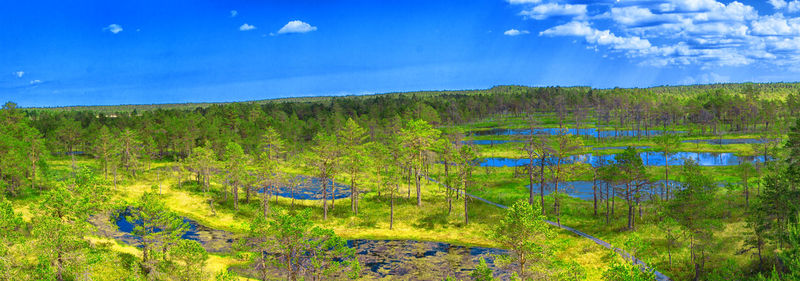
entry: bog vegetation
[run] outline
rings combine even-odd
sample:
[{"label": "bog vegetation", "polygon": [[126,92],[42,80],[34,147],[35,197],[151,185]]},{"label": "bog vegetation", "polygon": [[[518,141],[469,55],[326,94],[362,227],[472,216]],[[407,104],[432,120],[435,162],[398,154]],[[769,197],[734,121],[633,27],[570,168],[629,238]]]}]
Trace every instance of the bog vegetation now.
[{"label": "bog vegetation", "polygon": [[402,93],[369,96],[304,98],[237,103],[46,108],[19,108],[9,101],[0,111],[0,280],[337,280],[341,279],[458,280],[774,280],[800,280],[800,84],[724,84],[640,89],[542,88],[499,86],[487,90]]}]

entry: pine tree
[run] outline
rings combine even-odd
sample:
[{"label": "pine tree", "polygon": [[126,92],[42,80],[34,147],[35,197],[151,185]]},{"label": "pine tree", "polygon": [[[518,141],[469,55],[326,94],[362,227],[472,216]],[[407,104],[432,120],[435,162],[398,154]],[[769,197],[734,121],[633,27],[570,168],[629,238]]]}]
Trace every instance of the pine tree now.
[{"label": "pine tree", "polygon": [[491,234],[492,239],[510,251],[508,258],[513,263],[518,265],[517,270],[518,276],[524,280],[530,275],[526,270],[530,265],[539,263],[548,262],[551,251],[550,249],[549,240],[553,238],[555,234],[545,221],[546,218],[542,215],[538,203],[531,204],[522,200],[516,202],[506,210],[504,215]]},{"label": "pine tree", "polygon": [[413,120],[409,120],[399,134],[402,136],[403,145],[408,148],[412,161],[412,165],[414,170],[417,198],[417,205],[421,206],[422,202],[421,191],[421,180],[423,164],[424,164],[423,153],[432,149],[435,141],[440,134],[440,131],[436,130],[424,120]]},{"label": "pine tree", "polygon": [[357,216],[358,212],[358,205],[359,195],[358,186],[359,176],[364,172],[365,168],[369,165],[368,160],[365,141],[366,141],[366,129],[360,127],[352,118],[348,118],[343,128],[340,129],[339,134],[342,141],[342,154],[341,165],[350,178],[350,185],[351,209]]},{"label": "pine tree", "polygon": [[314,137],[314,146],[311,147],[311,152],[309,161],[316,169],[317,175],[322,183],[323,218],[327,221],[328,207],[328,182],[335,177],[338,168],[340,153],[335,137],[332,135],[320,132]]}]

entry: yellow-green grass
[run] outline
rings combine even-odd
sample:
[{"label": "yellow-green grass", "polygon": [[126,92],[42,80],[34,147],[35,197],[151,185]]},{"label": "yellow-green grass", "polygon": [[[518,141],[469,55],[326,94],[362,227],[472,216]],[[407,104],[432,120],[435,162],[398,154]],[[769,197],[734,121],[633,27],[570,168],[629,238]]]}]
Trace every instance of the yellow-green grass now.
[{"label": "yellow-green grass", "polygon": [[[105,237],[87,236],[86,239],[96,248],[106,249],[117,254],[126,254],[141,259],[142,255],[141,249]],[[234,257],[213,254],[209,254],[203,269],[209,278],[217,273],[227,270],[230,266],[247,263],[248,261],[244,259],[238,259]],[[117,280],[108,277],[113,277],[107,273],[101,273],[96,275],[101,280]],[[110,271],[118,271],[119,268],[113,264],[109,265],[105,265]],[[246,277],[239,277],[239,280],[254,280]]]},{"label": "yellow-green grass", "polygon": [[[623,247],[625,239],[630,236],[631,231],[626,230],[627,222],[627,206],[622,198],[615,198],[614,211],[609,224],[605,224],[605,202],[599,201],[597,217],[593,212],[593,202],[565,196],[561,204],[561,223],[604,240],[618,247]],[[723,263],[722,257],[730,259],[740,268],[748,268],[754,260],[752,254],[740,254],[747,232],[743,217],[744,201],[741,188],[737,188],[729,192],[724,189],[719,190],[715,200],[725,200],[728,207],[726,211],[731,213],[722,217],[723,228],[715,233],[715,239],[721,243],[719,249],[714,249],[714,256],[718,258],[709,262],[708,267],[712,268]],[[673,266],[669,265],[664,232],[656,227],[658,207],[646,202],[644,206],[644,220],[638,221],[635,232],[651,245],[636,256],[652,265],[675,280],[687,279],[693,270],[687,263],[690,254],[684,245],[673,253]],[[518,200],[527,200],[529,195],[527,188],[528,180],[525,175],[513,179],[512,168],[492,168],[490,174],[485,174],[483,169],[474,175],[479,180],[469,191],[474,194],[494,202],[509,204]],[[712,175],[716,180],[725,179],[738,180],[735,176],[735,167],[703,167],[704,171]],[[552,196],[545,196],[545,209],[550,220],[555,220]],[[676,176],[680,167],[673,167],[673,176]],[[535,198],[537,202],[541,199],[537,193]],[[754,184],[752,193],[756,193]]]},{"label": "yellow-green grass", "polygon": [[[385,194],[378,196],[374,191],[364,195],[360,202],[359,215],[352,215],[349,199],[337,199],[334,207],[330,209],[328,220],[322,220],[321,200],[294,200],[295,208],[311,208],[314,221],[321,226],[333,229],[338,234],[348,239],[376,239],[434,241],[470,246],[499,247],[489,236],[492,227],[502,214],[503,210],[475,201],[468,201],[470,222],[467,226],[463,222],[463,200],[454,201],[451,214],[447,215],[447,206],[442,187],[437,184],[423,180],[423,203],[421,207],[417,207],[413,183],[411,198],[407,198],[407,185],[403,184],[395,202],[395,217],[393,229],[389,230],[389,202]],[[128,178],[118,179],[118,186],[113,200],[130,203],[146,192],[159,192],[151,186],[161,184],[160,191],[169,208],[178,213],[213,228],[222,229],[242,234],[247,231],[247,223],[256,215],[260,215],[259,195],[254,193],[250,204],[244,203],[244,192],[240,190],[240,211],[233,211],[230,202],[218,203],[215,207],[216,213],[212,212],[203,193],[188,186],[179,189],[175,173],[159,171],[159,182],[155,181],[155,168],[171,164],[162,162],[151,164],[151,170],[143,172],[135,179]],[[586,268],[589,275],[598,278],[608,263],[607,250],[587,240],[565,231],[559,230],[555,242],[556,256],[565,260],[574,260]],[[241,261],[229,257],[211,255],[208,268],[216,270]],[[291,208],[291,199],[279,197],[270,201],[271,207]],[[38,201],[35,196],[14,203],[22,210],[29,209],[31,204]],[[53,169],[69,170],[72,164],[69,160],[54,161]],[[131,254],[137,248],[117,244],[113,250]],[[78,165],[95,165],[94,161],[79,159]],[[216,182],[212,182],[212,191],[219,192],[222,187]],[[336,181],[348,182],[346,178],[341,178]]]}]

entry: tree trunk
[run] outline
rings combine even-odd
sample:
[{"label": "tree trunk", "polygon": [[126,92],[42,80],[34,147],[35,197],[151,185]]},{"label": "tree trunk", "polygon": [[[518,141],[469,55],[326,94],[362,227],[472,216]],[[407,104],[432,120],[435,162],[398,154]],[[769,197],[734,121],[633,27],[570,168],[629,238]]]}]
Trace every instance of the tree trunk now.
[{"label": "tree trunk", "polygon": [[420,166],[415,172],[416,189],[417,201],[417,206],[420,207],[421,205],[421,185],[420,187],[421,181],[421,174],[420,176],[421,170],[421,163]]},{"label": "tree trunk", "polygon": [[269,203],[268,192],[268,188],[265,187],[263,190],[262,197],[262,209],[265,219],[268,218],[269,210]]},{"label": "tree trunk", "polygon": [[466,180],[464,183],[464,197],[463,195],[464,201],[464,211],[465,225],[468,225],[469,220],[468,211],[468,197],[466,193]]},{"label": "tree trunk", "polygon": [[[108,157],[106,156],[104,156],[103,168],[104,172],[104,179],[106,179],[107,181],[108,171]],[[106,151],[105,153],[107,153]]]},{"label": "tree trunk", "polygon": [[626,199],[628,207],[628,229],[631,230],[633,229],[633,215],[634,210],[633,208],[631,196],[630,183],[626,183]]},{"label": "tree trunk", "polygon": [[744,190],[746,202],[746,207],[749,207],[749,196],[748,183],[746,179],[744,182]]},{"label": "tree trunk", "polygon": [[411,188],[411,180],[412,174],[411,167],[408,168],[407,186],[407,200],[410,200]]},{"label": "tree trunk", "polygon": [[323,212],[324,216],[323,219],[326,220],[327,220],[328,209],[327,204],[327,178],[323,177],[322,181],[323,191]]},{"label": "tree trunk", "polygon": [[596,171],[593,177],[593,200],[594,216],[597,216],[597,205],[598,201],[597,194],[597,184]]},{"label": "tree trunk", "polygon": [[291,206],[292,210],[294,208],[295,200],[295,195],[294,197],[296,189],[294,185],[291,188],[291,194],[292,198],[291,202]]},{"label": "tree trunk", "polygon": [[355,194],[354,189],[355,183],[354,185],[355,178],[353,174],[351,174],[350,196],[351,202],[351,210],[355,215],[356,211],[355,201],[354,194]]},{"label": "tree trunk", "polygon": [[760,234],[757,238],[757,246],[759,261],[759,269],[763,269],[763,265],[762,246],[762,240]]},{"label": "tree trunk", "polygon": [[544,192],[545,181],[544,174],[544,164],[546,156],[544,154],[540,160],[540,200],[542,215],[545,215]]},{"label": "tree trunk", "polygon": [[533,183],[534,179],[533,172],[533,158],[530,158],[530,162],[528,166],[529,182],[529,204],[533,206],[534,198]]},{"label": "tree trunk", "polygon": [[[452,202],[453,200],[452,195],[448,196],[448,215],[450,215],[452,211]],[[450,191],[449,188],[447,192],[451,194],[451,193],[453,191]]]},{"label": "tree trunk", "polygon": [[36,166],[35,161],[32,161],[32,171],[31,188],[34,189],[35,189],[36,183]]},{"label": "tree trunk", "polygon": [[671,242],[667,242],[669,243],[667,248],[668,254],[669,264],[670,268],[672,268],[672,264],[671,251]]},{"label": "tree trunk", "polygon": [[609,196],[610,194],[609,189],[609,185],[606,181],[605,186],[606,184],[606,208],[605,212],[606,218],[606,224],[610,223],[609,222],[609,202],[610,204]]},{"label": "tree trunk", "polygon": [[247,205],[248,204],[250,203],[250,193],[251,187],[250,183],[248,183],[244,186],[246,193],[245,201]]},{"label": "tree trunk", "polygon": [[235,210],[239,210],[238,204],[239,200],[238,193],[238,181],[234,181],[232,185],[233,198],[234,202],[234,206]]},{"label": "tree trunk", "polygon": [[[561,226],[560,221],[559,190],[559,181],[560,181],[559,177],[560,172],[558,172],[555,178],[555,184],[553,196],[554,200],[554,212],[556,216],[558,226],[560,227]],[[559,164],[560,166],[560,163],[556,163]]]}]

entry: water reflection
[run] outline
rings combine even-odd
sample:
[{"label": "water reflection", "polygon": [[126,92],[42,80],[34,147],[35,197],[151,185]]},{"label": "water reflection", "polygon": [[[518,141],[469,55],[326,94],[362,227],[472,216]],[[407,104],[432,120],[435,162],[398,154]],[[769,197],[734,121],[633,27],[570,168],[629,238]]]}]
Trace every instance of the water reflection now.
[{"label": "water reflection", "polygon": [[[727,166],[738,165],[743,162],[764,162],[764,156],[738,156],[732,153],[720,153],[680,152],[670,154],[669,161],[669,165],[674,166],[683,165],[689,158],[701,166]],[[596,166],[606,163],[614,163],[615,154],[601,155],[590,154],[571,155],[562,161],[567,164],[580,163],[587,163]],[[480,166],[485,167],[512,167],[529,165],[529,159],[499,158],[483,158],[478,161]],[[664,166],[666,163],[663,153],[659,152],[639,152],[645,166]],[[543,165],[555,165],[557,159],[553,158],[546,158]],[[536,159],[533,163],[535,165],[541,165],[540,160]]]},{"label": "water reflection", "polygon": [[[594,181],[568,181],[559,183],[559,192],[566,194],[569,196],[584,200],[593,200],[594,196],[594,188],[596,183],[598,199],[603,198],[607,198],[607,186],[610,194],[610,190],[616,187],[621,187],[621,185],[615,185],[615,184],[602,181],[592,182]],[[645,189],[645,193],[649,195],[655,195],[664,194],[664,180],[660,180],[651,183],[647,183],[648,188]],[[554,183],[545,183],[544,195],[548,195],[552,193],[555,185]],[[672,190],[680,186],[680,183],[675,181],[669,181],[669,185]],[[540,190],[540,183],[534,183],[533,185],[534,193],[539,194]]]},{"label": "water reflection", "polygon": [[[409,240],[369,240],[359,239],[347,241],[348,247],[355,249],[362,267],[362,274],[375,277],[419,275],[419,264],[426,264],[430,270],[428,277],[433,278],[443,277],[438,273],[454,272],[458,278],[468,278],[470,273],[479,262],[479,258],[484,258],[488,266],[493,269],[496,277],[507,279],[510,273],[506,270],[496,266],[494,262],[494,255],[508,254],[507,250],[492,248],[460,246],[447,243]],[[234,243],[233,234],[227,231],[212,229],[199,224],[195,221],[184,217],[183,221],[189,225],[189,230],[181,238],[200,242],[209,252],[222,252],[229,251]],[[112,237],[132,245],[139,245],[140,238],[132,234],[133,227],[142,222],[128,221],[129,210],[125,210],[114,218],[118,233]],[[252,275],[251,268],[238,270],[241,274]]]},{"label": "water reflection", "polygon": [[[275,189],[272,189],[273,195],[277,194],[279,196],[288,198],[292,198],[302,200],[320,200],[323,198],[322,183],[322,179],[316,177],[298,176],[293,180],[294,188],[291,187],[292,183],[284,184],[277,189],[277,193]],[[350,191],[349,186],[327,179],[327,197],[329,201],[334,198],[338,199],[350,197]],[[258,193],[263,193],[265,189],[259,189]]]},{"label": "water reflection", "polygon": [[[661,135],[665,131],[659,130],[599,130],[595,128],[588,128],[576,129],[572,128],[570,129],[566,129],[567,134],[571,135],[588,136],[597,138],[620,137],[653,136]],[[489,130],[484,130],[470,131],[467,135],[481,136],[500,135],[531,135],[531,129],[512,129],[496,128]],[[534,134],[544,134],[555,135],[559,134],[562,129],[556,128],[535,128],[533,131]],[[673,133],[680,134],[685,133],[685,131],[670,131]]]},{"label": "water reflection", "polygon": [[713,139],[691,140],[684,140],[683,143],[705,143],[719,145],[742,144],[760,144],[765,143],[769,141],[776,141],[774,140],[755,139],[751,138],[745,138],[743,139]]},{"label": "water reflection", "polygon": [[517,142],[521,143],[526,141],[520,140],[466,140],[468,141],[463,141],[464,144],[483,145],[494,145],[508,143],[513,143]]}]

